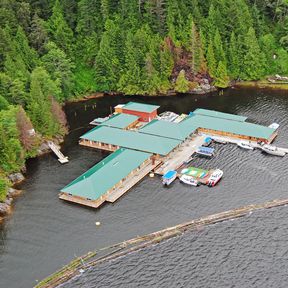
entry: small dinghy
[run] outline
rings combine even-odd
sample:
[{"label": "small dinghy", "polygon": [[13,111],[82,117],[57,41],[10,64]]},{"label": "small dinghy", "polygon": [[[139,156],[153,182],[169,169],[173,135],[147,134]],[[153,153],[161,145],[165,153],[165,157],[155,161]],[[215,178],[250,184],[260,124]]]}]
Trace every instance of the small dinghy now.
[{"label": "small dinghy", "polygon": [[286,153],[283,151],[278,149],[277,147],[269,145],[266,144],[261,147],[262,151],[275,156],[279,156],[281,157],[285,156]]},{"label": "small dinghy", "polygon": [[200,184],[199,181],[198,181],[194,178],[190,176],[186,175],[183,175],[179,178],[180,182],[193,186],[195,186],[195,187],[199,185]]},{"label": "small dinghy", "polygon": [[254,147],[249,144],[250,143],[244,142],[238,142],[237,145],[242,148],[245,149],[250,150],[254,150]]}]

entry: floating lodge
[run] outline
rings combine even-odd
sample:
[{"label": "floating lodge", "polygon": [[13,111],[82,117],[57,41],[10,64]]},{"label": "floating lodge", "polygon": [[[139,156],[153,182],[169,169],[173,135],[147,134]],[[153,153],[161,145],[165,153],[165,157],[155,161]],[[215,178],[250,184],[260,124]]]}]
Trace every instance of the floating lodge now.
[{"label": "floating lodge", "polygon": [[133,102],[123,105],[116,105],[114,114],[108,117],[95,119],[97,126],[80,137],[79,145],[114,152],[62,189],[59,198],[68,201],[96,208],[106,201],[114,202],[147,175],[152,171],[162,175],[169,170],[176,170],[201,146],[205,143],[206,137],[200,135],[218,136],[231,139],[246,140],[257,143],[258,142],[271,143],[277,135],[277,129],[247,122],[247,117],[203,109],[197,109],[176,123],[163,120],[157,114],[158,106]]}]

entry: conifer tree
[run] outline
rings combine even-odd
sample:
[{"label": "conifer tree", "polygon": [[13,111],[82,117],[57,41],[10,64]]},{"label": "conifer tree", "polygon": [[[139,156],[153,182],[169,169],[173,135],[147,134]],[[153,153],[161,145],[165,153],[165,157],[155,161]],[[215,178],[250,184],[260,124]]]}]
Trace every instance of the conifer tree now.
[{"label": "conifer tree", "polygon": [[227,72],[226,63],[221,61],[218,64],[215,77],[215,81],[213,83],[215,86],[220,88],[224,88],[228,87],[229,81],[228,73]]},{"label": "conifer tree", "polygon": [[218,29],[216,29],[216,30],[213,42],[214,49],[214,53],[216,62],[220,62],[220,61],[224,63],[225,61],[226,63],[226,57],[223,46],[221,37]]},{"label": "conifer tree", "polygon": [[239,77],[240,73],[240,62],[239,51],[239,47],[237,44],[237,40],[234,32],[232,31],[230,39],[229,47],[228,51],[229,67],[230,74],[232,77],[232,78],[236,79]]},{"label": "conifer tree", "polygon": [[95,66],[96,80],[98,87],[99,91],[108,91],[110,90],[115,91],[119,80],[120,74],[122,67],[120,60],[118,56],[121,49],[119,46],[120,36],[121,32],[116,22],[111,20],[107,20],[105,26],[105,31],[102,36],[100,47],[95,60]]},{"label": "conifer tree", "polygon": [[56,0],[53,7],[51,16],[48,23],[49,25],[49,29],[52,36],[53,41],[63,50],[67,53],[71,53],[71,47],[73,39],[73,32],[69,26],[68,25],[63,15],[63,11],[60,3],[59,0]]},{"label": "conifer tree", "polygon": [[243,67],[244,69],[242,73],[242,78],[245,80],[255,80],[259,79],[264,75],[265,59],[265,58],[258,44],[258,42],[255,34],[255,30],[251,27],[248,31],[247,35],[246,35],[244,44],[246,51],[246,53],[243,60]]},{"label": "conifer tree", "polygon": [[73,90],[74,82],[72,70],[74,68],[74,64],[72,62],[67,56],[64,51],[58,48],[56,44],[52,42],[48,42],[46,46],[47,53],[41,58],[43,64],[45,68],[49,73],[51,77],[57,84],[59,88],[57,92],[54,96],[60,101],[69,98],[71,95]]},{"label": "conifer tree", "polygon": [[185,71],[183,70],[182,69],[179,73],[175,83],[175,91],[176,91],[180,93],[185,93],[189,91],[189,82],[186,78],[185,75]]},{"label": "conifer tree", "polygon": [[216,75],[216,70],[217,66],[215,57],[214,52],[214,50],[212,42],[210,42],[208,46],[207,53],[206,57],[208,66],[208,70],[211,77],[215,77]]},{"label": "conifer tree", "polygon": [[48,41],[48,33],[46,27],[47,25],[45,21],[39,17],[37,13],[35,13],[32,20],[30,32],[29,37],[30,42],[32,46],[40,55],[40,56],[43,55],[45,46]]}]

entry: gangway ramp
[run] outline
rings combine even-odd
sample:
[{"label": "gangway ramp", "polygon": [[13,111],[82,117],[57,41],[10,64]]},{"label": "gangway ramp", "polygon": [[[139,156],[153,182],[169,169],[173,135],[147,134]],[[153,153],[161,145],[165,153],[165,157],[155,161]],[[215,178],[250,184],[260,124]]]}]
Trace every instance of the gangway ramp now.
[{"label": "gangway ramp", "polygon": [[52,141],[48,141],[48,145],[49,147],[55,154],[58,158],[58,161],[62,164],[68,163],[69,161],[67,156],[64,156],[62,152],[60,151],[60,147],[53,142]]}]

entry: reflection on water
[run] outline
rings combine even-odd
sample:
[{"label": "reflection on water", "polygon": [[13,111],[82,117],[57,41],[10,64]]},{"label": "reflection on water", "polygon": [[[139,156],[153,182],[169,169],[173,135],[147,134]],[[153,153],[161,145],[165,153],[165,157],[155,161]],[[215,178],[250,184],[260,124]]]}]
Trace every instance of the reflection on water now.
[{"label": "reflection on water", "polygon": [[[228,90],[222,97],[215,94],[200,96],[158,97],[104,97],[86,102],[69,104],[66,108],[71,130],[63,146],[64,154],[69,156],[69,164],[61,166],[52,154],[28,161],[28,180],[21,186],[24,192],[16,201],[14,214],[0,229],[0,287],[30,288],[36,281],[50,274],[72,259],[89,251],[186,221],[206,215],[253,203],[260,203],[273,199],[287,197],[287,186],[288,158],[273,157],[262,154],[258,151],[246,151],[232,145],[216,145],[217,156],[209,161],[199,157],[191,164],[205,168],[221,168],[225,174],[219,185],[214,188],[202,187],[197,188],[185,186],[177,182],[167,189],[163,188],[159,177],[145,179],[114,204],[105,204],[102,208],[95,210],[63,202],[58,199],[58,193],[61,188],[106,156],[98,151],[77,146],[79,136],[87,130],[87,123],[97,117],[106,116],[112,106],[133,100],[162,105],[160,112],[167,110],[186,113],[200,107],[248,116],[254,122],[268,125],[277,121],[280,125],[280,134],[276,141],[278,145],[287,146],[288,130],[287,118],[288,104],[287,92],[265,92],[252,90]],[[231,241],[223,243],[223,247],[216,253],[232,253],[237,248],[238,234],[231,228]],[[210,249],[201,249],[200,257],[210,259]],[[203,233],[209,238],[210,229],[218,229],[219,225],[205,228]],[[162,276],[152,271],[144,277],[158,278]],[[141,257],[141,252],[134,257],[139,258],[149,266],[149,260]],[[189,237],[196,237],[201,244],[202,232]],[[223,270],[223,277],[230,278],[229,270]],[[241,225],[247,226],[245,232],[250,230],[250,221]],[[182,245],[182,240],[175,239],[175,245]],[[185,250],[191,246],[192,251],[196,251],[192,241]],[[137,271],[141,270],[141,265],[136,269],[132,269],[137,277]],[[273,223],[267,222],[268,228],[273,230]],[[96,228],[95,221],[101,221],[102,225]],[[213,286],[215,273],[211,281],[209,288]],[[247,237],[247,246],[253,240]],[[202,278],[198,275],[199,283],[204,283]],[[232,228],[238,220],[230,223]],[[183,266],[179,258],[179,267]],[[217,287],[228,287],[224,284]],[[193,263],[197,266],[197,258]]]}]

